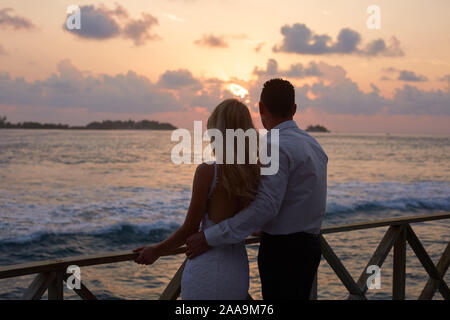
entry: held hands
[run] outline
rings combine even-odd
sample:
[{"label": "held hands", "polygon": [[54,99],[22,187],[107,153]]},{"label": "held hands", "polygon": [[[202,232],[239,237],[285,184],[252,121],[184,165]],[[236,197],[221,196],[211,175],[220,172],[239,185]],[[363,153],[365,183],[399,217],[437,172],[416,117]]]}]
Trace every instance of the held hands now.
[{"label": "held hands", "polygon": [[133,252],[138,253],[139,253],[139,255],[135,260],[136,264],[146,265],[150,265],[154,263],[160,256],[157,252],[156,247],[154,246],[145,246],[134,249]]},{"label": "held hands", "polygon": [[[197,232],[191,236],[187,239],[186,244],[187,249],[186,251],[186,255],[188,259],[192,259],[198,256],[207,251],[210,247],[207,242],[205,236],[203,232]],[[147,265],[151,265],[161,256],[157,249],[157,246],[145,246],[137,248],[132,251],[140,254],[135,260],[136,264]]]},{"label": "held hands", "polygon": [[210,247],[207,242],[205,236],[203,232],[197,232],[188,238],[186,242],[187,248],[186,255],[188,259],[192,259],[198,256],[207,251]]}]

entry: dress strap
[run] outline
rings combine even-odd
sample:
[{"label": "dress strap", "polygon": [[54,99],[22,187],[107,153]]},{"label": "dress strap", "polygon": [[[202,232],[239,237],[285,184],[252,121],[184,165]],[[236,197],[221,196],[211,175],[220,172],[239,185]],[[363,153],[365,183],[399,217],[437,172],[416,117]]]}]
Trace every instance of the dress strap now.
[{"label": "dress strap", "polygon": [[208,195],[208,199],[210,198],[213,191],[216,185],[217,181],[217,164],[214,160],[213,164],[214,166],[214,172],[213,181],[212,181]]}]

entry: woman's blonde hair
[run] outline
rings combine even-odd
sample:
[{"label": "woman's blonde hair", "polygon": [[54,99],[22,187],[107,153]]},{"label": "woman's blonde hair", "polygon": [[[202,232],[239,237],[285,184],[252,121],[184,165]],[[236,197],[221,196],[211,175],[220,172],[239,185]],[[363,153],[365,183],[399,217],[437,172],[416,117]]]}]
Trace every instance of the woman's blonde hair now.
[{"label": "woman's blonde hair", "polygon": [[[245,207],[255,198],[260,180],[260,169],[259,164],[250,164],[250,139],[245,138],[245,164],[237,164],[237,157],[236,147],[235,143],[234,162],[231,164],[218,164],[218,185],[224,188],[227,193],[231,196],[236,196],[239,201],[240,207]],[[213,111],[208,119],[207,126],[208,129],[217,129],[222,133],[223,139],[223,159],[226,159],[226,129],[241,129],[245,132],[249,129],[255,130],[249,110],[246,105],[236,99],[227,99],[220,103]]]}]

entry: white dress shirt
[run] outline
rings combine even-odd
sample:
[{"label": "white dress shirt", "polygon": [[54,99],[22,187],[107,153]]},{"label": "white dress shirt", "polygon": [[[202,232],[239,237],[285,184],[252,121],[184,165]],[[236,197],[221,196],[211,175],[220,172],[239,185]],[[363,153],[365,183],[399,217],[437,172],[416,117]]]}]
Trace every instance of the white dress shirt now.
[{"label": "white dress shirt", "polygon": [[[272,235],[279,234],[289,234],[299,232],[304,232],[316,234],[320,233],[321,225],[325,214],[327,190],[327,166],[328,158],[318,142],[306,132],[300,129],[294,121],[290,120],[277,125],[274,129],[279,129],[279,171],[273,175],[262,175],[256,199],[247,207],[234,216],[215,225],[205,230],[205,236],[209,246],[216,246],[241,242],[253,232],[261,230]],[[271,142],[269,130],[267,142]]]}]

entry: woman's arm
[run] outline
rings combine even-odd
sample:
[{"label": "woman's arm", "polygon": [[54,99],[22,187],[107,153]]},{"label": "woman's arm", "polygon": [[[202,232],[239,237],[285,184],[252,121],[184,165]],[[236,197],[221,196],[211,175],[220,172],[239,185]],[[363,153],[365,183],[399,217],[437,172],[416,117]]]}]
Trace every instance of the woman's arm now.
[{"label": "woman's arm", "polygon": [[135,261],[140,264],[153,264],[160,256],[169,254],[174,250],[185,244],[187,238],[191,235],[198,231],[200,223],[206,211],[207,201],[210,186],[213,178],[214,172],[213,166],[203,163],[197,167],[193,180],[192,195],[186,218],[182,226],[168,238],[157,245],[141,247],[134,250],[134,252],[141,253]]},{"label": "woman's arm", "polygon": [[156,246],[156,251],[161,255],[167,254],[185,244],[187,238],[194,233],[198,231],[201,221],[206,211],[209,189],[213,178],[214,170],[213,166],[205,164],[202,164],[197,167],[193,182],[192,196],[191,199],[190,204],[186,218],[182,226],[173,234],[167,239]]}]

